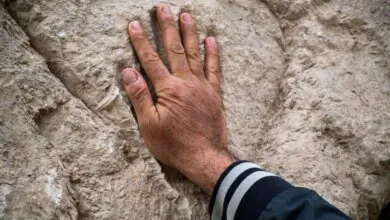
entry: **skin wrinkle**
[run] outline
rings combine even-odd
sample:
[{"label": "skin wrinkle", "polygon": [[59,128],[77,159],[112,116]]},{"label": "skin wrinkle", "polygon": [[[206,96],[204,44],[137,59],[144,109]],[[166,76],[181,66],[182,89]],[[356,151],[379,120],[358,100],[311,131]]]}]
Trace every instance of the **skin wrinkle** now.
[{"label": "skin wrinkle", "polygon": [[158,61],[159,61],[159,56],[154,52],[147,51],[143,52],[140,56],[145,62],[154,63]]},{"label": "skin wrinkle", "polygon": [[181,46],[181,43],[177,42],[173,43],[172,45],[168,46],[168,50],[173,53],[179,55],[184,55],[185,53],[183,46]]}]

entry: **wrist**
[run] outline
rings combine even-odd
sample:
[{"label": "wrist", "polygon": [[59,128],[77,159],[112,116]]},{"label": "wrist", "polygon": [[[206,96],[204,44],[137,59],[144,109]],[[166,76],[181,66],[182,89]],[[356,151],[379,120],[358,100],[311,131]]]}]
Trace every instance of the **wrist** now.
[{"label": "wrist", "polygon": [[236,161],[237,161],[229,152],[225,151],[217,150],[213,148],[209,148],[205,151],[202,151],[195,156],[191,161],[187,161],[179,167],[177,169],[191,181],[197,185],[210,195],[214,188],[216,183],[221,175],[229,165]]}]

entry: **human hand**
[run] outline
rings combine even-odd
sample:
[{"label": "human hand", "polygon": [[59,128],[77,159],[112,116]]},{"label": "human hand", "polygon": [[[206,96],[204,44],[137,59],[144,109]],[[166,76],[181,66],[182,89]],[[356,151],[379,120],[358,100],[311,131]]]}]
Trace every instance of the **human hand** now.
[{"label": "human hand", "polygon": [[146,35],[138,21],[130,22],[128,30],[131,41],[143,68],[156,89],[157,103],[153,102],[150,92],[141,74],[133,69],[126,68],[122,73],[122,81],[135,110],[141,135],[154,156],[164,164],[176,168],[193,182],[203,188],[207,193],[211,192],[217,180],[222,173],[234,160],[227,151],[227,131],[222,110],[222,102],[220,82],[221,76],[219,69],[219,49],[214,37],[208,37],[205,41],[205,63],[204,68],[199,53],[199,45],[195,23],[189,13],[181,13],[180,18],[180,24],[181,36],[176,26],[168,5],[161,5],[156,9],[158,23],[161,31],[165,51],[171,72],[166,68],[150,44]]}]

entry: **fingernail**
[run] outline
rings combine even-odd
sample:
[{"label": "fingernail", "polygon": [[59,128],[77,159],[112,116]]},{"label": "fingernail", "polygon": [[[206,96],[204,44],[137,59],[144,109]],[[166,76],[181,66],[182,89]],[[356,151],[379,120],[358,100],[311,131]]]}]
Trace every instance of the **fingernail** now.
[{"label": "fingernail", "polygon": [[139,31],[141,27],[140,28],[140,23],[137,21],[132,21],[130,25],[131,29],[135,31]]},{"label": "fingernail", "polygon": [[125,69],[122,73],[122,80],[125,85],[128,85],[133,83],[138,80],[138,75],[134,70],[130,69]]},{"label": "fingernail", "polygon": [[188,23],[188,24],[192,23],[192,19],[190,15],[188,13],[184,13],[183,12],[182,17],[183,22]]},{"label": "fingernail", "polygon": [[162,10],[165,14],[169,15],[167,14],[170,14],[170,7],[168,5],[164,5],[162,8]]}]

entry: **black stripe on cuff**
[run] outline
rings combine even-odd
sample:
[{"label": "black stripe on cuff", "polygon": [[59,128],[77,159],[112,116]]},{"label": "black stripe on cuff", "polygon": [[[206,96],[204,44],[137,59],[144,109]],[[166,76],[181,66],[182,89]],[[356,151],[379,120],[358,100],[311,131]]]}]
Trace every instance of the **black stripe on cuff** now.
[{"label": "black stripe on cuff", "polygon": [[241,173],[237,178],[231,185],[228,190],[226,194],[223,206],[223,210],[222,217],[223,220],[226,219],[227,216],[226,215],[227,207],[234,193],[243,180],[251,174],[257,171],[265,171],[259,168],[251,168]]},{"label": "black stripe on cuff", "polygon": [[276,176],[269,176],[263,178],[259,180],[254,184],[252,186],[245,194],[240,203],[235,214],[234,219],[258,219],[263,211],[270,201],[280,193],[288,189],[293,187],[293,186],[281,178]]}]

